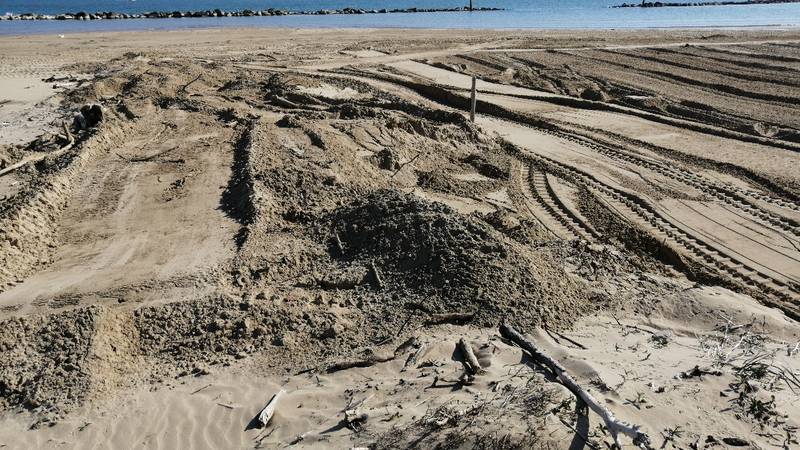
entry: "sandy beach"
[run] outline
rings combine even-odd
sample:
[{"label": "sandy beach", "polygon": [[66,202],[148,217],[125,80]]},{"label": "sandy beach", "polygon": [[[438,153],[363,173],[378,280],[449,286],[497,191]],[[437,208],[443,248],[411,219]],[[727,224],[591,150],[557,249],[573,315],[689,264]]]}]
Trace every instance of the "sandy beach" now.
[{"label": "sandy beach", "polygon": [[[798,448],[800,399],[800,30],[766,29],[609,30],[229,29],[0,37],[0,449],[58,448],[611,448],[616,437],[624,448]],[[618,420],[634,426],[636,438],[615,431],[562,376],[560,370]],[[541,353],[522,349],[500,324],[521,332]],[[275,413],[264,427],[257,418],[273,396],[280,392]],[[472,78],[476,77],[476,120],[470,117]]]}]

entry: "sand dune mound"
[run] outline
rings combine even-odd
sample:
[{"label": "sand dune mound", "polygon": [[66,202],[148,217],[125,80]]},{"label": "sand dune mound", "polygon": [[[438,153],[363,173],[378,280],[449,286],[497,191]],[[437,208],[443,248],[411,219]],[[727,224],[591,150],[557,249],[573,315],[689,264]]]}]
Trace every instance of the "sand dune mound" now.
[{"label": "sand dune mound", "polygon": [[345,260],[374,261],[385,274],[387,289],[409,292],[414,290],[421,299],[421,306],[432,312],[464,311],[475,312],[482,321],[489,324],[511,317],[515,320],[556,325],[572,316],[566,311],[575,311],[581,297],[573,286],[567,285],[559,292],[544,289],[542,285],[556,282],[552,275],[538,270],[547,264],[532,255],[476,217],[459,214],[444,204],[427,202],[411,195],[381,190],[335,212],[332,220],[345,247]]}]

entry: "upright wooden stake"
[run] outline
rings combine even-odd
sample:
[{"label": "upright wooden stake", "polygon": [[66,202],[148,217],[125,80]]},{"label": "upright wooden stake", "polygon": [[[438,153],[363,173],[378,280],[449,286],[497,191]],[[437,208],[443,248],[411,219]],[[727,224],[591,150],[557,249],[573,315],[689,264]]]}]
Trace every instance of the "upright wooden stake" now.
[{"label": "upright wooden stake", "polygon": [[476,77],[472,76],[471,99],[470,120],[475,123],[476,101]]},{"label": "upright wooden stake", "polygon": [[[473,11],[473,4],[472,0],[470,0],[469,7],[469,11]],[[644,3],[644,0],[643,1]]]}]

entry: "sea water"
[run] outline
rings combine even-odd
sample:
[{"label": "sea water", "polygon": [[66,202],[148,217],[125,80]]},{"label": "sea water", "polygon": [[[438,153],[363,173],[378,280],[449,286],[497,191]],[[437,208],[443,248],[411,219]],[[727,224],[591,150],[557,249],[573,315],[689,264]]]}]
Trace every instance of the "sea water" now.
[{"label": "sea water", "polygon": [[[190,28],[225,27],[365,27],[474,28],[620,28],[800,26],[800,3],[688,7],[636,8],[610,8],[625,0],[473,0],[474,7],[498,7],[506,10],[489,12],[399,13],[389,14],[285,16],[209,18],[100,20],[94,21],[0,21],[0,35]],[[247,9],[260,10],[271,8],[293,10],[339,9],[349,7],[366,9],[425,8],[451,8],[465,5],[467,0],[0,0],[0,13],[23,13],[54,14],[83,11],[87,12],[110,11],[124,13],[139,13],[151,11],[191,11],[220,9],[230,11]]]}]

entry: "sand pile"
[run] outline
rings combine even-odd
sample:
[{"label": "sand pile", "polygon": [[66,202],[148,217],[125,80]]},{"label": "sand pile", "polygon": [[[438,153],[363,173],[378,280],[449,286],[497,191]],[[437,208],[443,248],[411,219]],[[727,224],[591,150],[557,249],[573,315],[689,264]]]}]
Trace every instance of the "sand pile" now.
[{"label": "sand pile", "polygon": [[0,350],[3,354],[0,364],[0,400],[11,406],[21,405],[29,409],[42,413],[48,413],[62,406],[73,406],[85,400],[90,388],[88,361],[86,356],[90,353],[92,337],[96,325],[97,309],[83,309],[46,317],[14,318],[4,321],[0,330]]},{"label": "sand pile", "polygon": [[391,191],[378,191],[365,198],[335,212],[331,217],[332,226],[336,229],[344,247],[343,261],[366,263],[373,260],[381,275],[381,286],[391,291],[411,293],[418,299],[420,307],[430,312],[475,312],[481,322],[489,325],[505,319],[527,324],[535,323],[553,326],[562,325],[581,309],[581,297],[576,286],[566,282],[559,291],[544,287],[548,284],[558,283],[559,279],[541,270],[546,264],[477,218],[459,214],[447,206],[439,203],[430,203],[413,196]]}]

